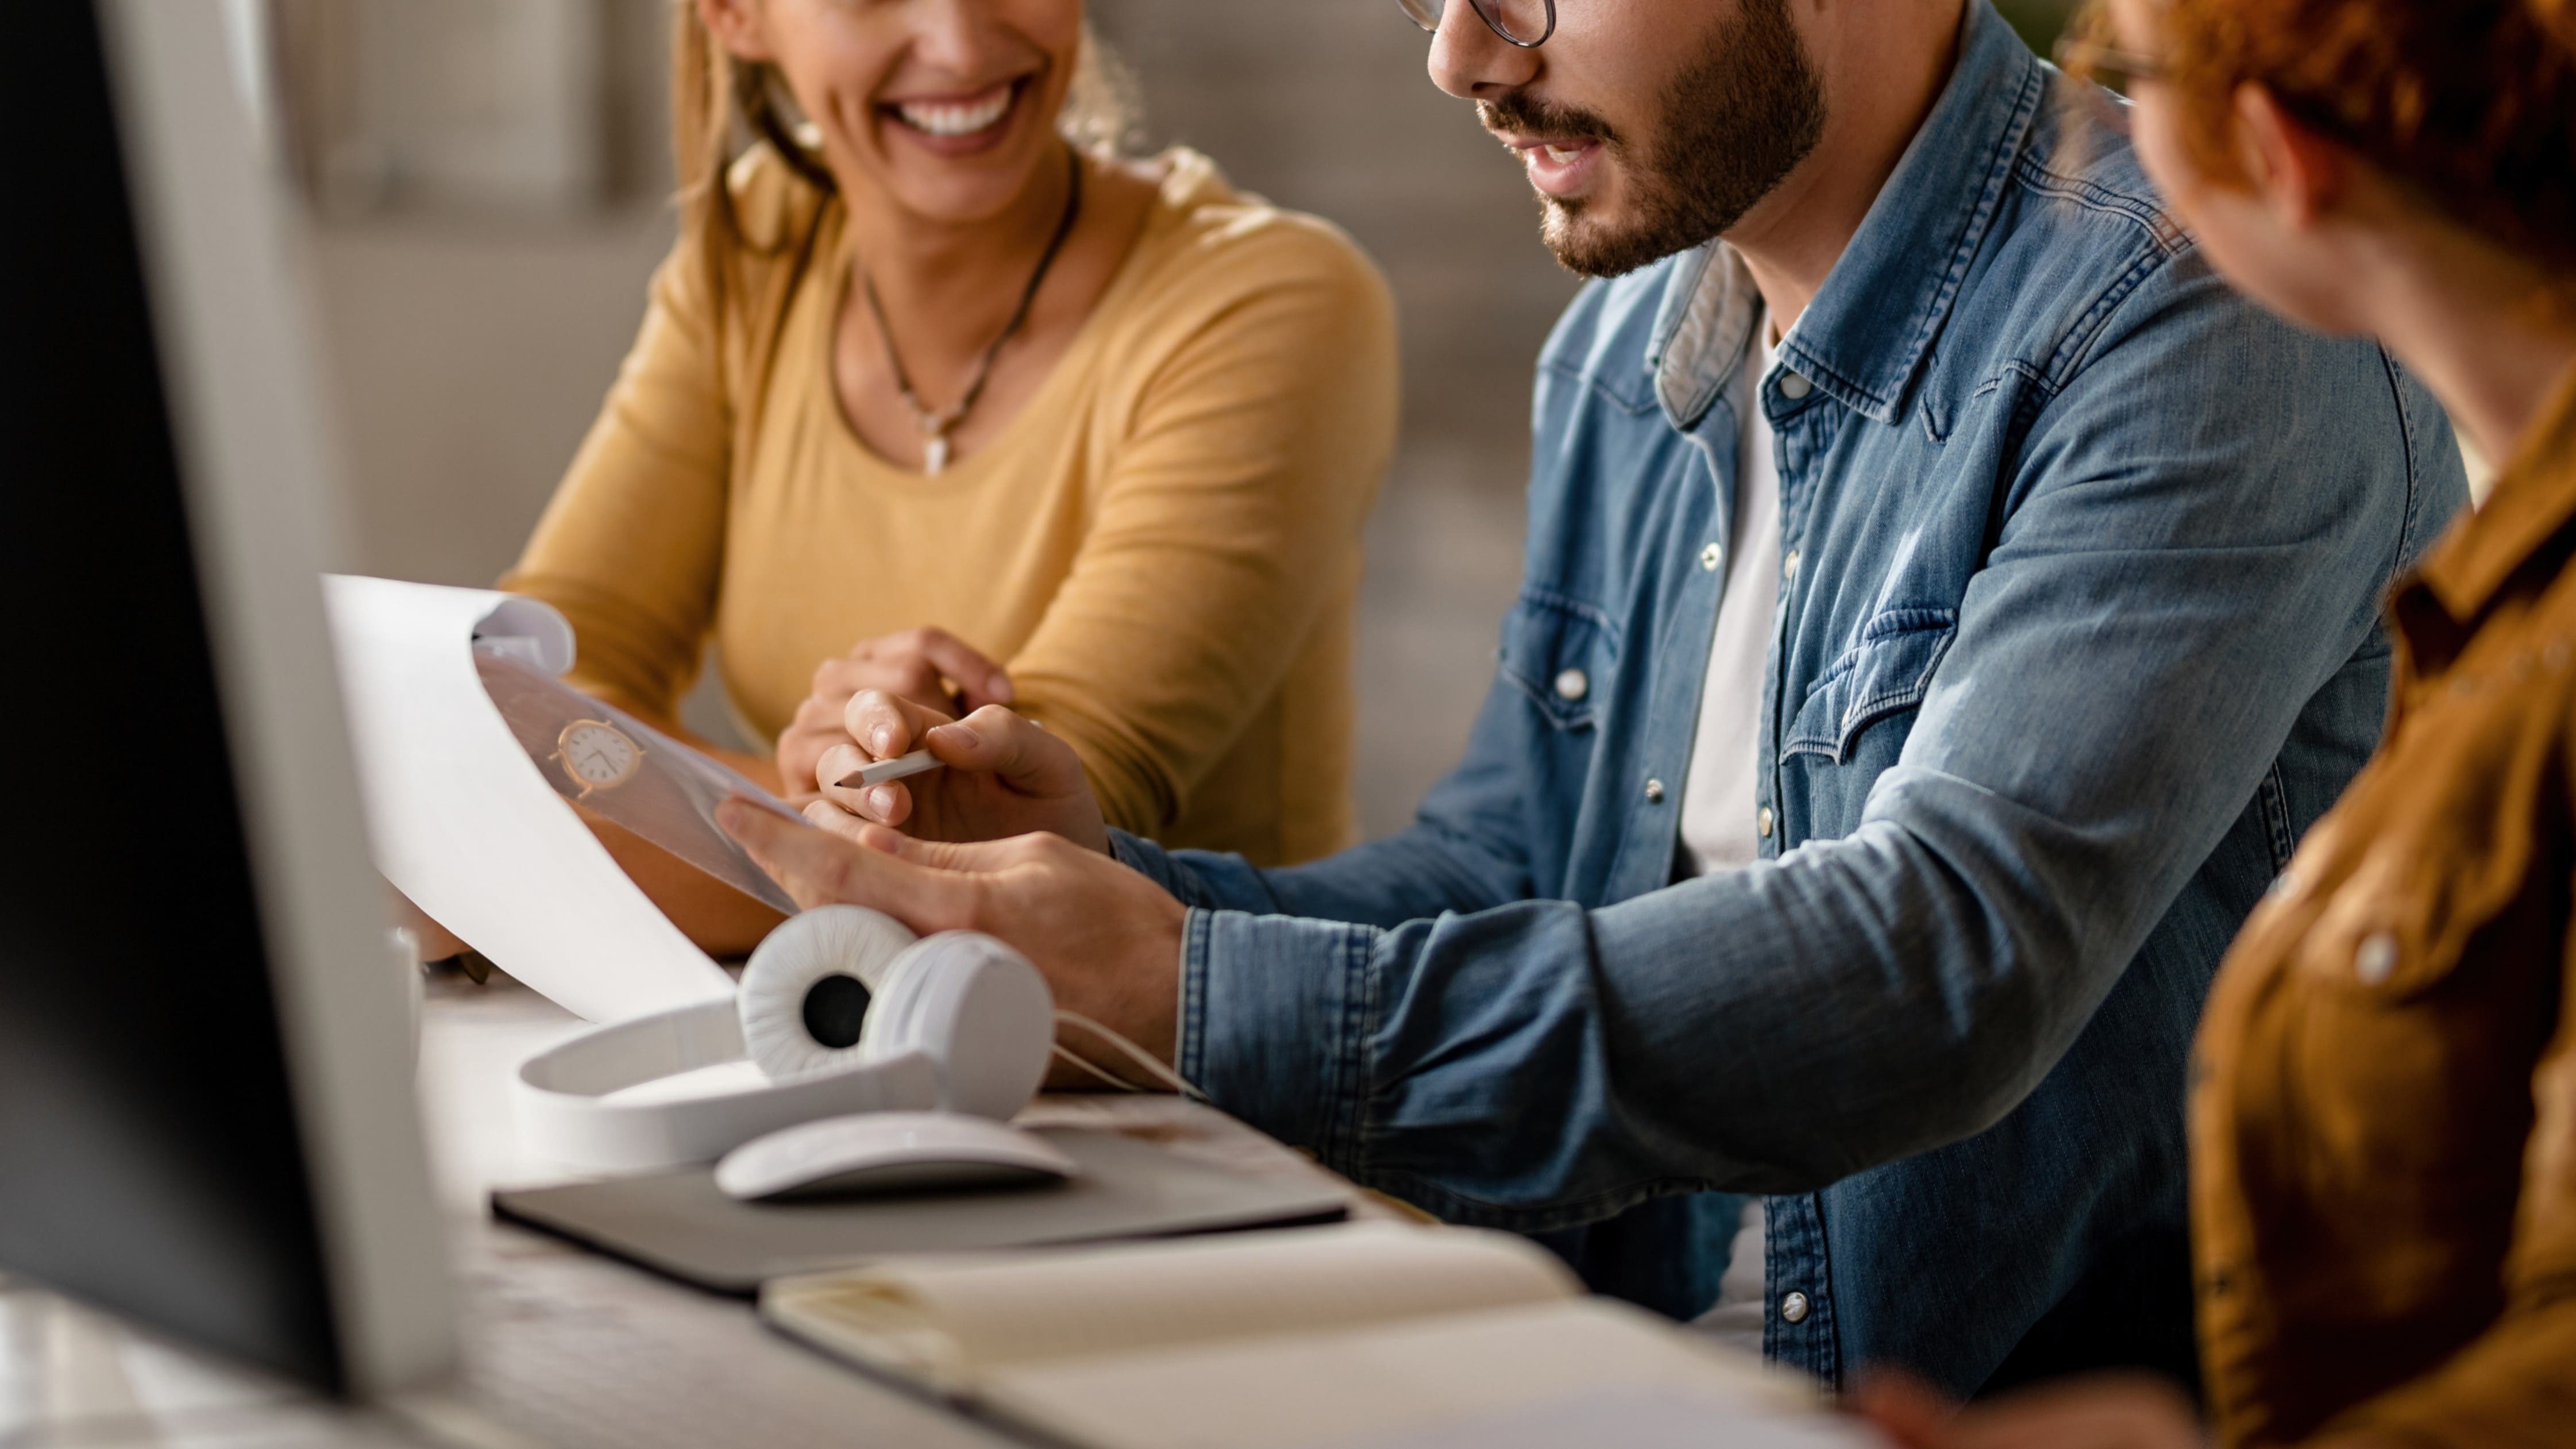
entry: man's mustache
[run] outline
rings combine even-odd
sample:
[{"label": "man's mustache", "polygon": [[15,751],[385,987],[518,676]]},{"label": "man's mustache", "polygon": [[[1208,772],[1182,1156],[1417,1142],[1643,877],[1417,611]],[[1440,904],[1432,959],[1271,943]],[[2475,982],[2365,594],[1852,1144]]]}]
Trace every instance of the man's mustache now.
[{"label": "man's mustache", "polygon": [[1617,133],[1605,120],[1587,111],[1554,105],[1523,92],[1513,91],[1495,100],[1476,102],[1480,122],[1490,131],[1507,132],[1565,140],[1595,139],[1614,146],[1620,141]]}]

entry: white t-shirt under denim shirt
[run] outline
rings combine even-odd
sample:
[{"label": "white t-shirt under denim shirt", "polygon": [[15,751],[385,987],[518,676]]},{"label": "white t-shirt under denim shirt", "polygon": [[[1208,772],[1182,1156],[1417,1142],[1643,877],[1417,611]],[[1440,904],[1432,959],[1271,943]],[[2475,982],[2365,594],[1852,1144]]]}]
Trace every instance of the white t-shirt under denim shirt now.
[{"label": "white t-shirt under denim shirt", "polygon": [[[1746,866],[1760,857],[1757,788],[1760,771],[1760,712],[1778,595],[1781,563],[1780,492],[1774,433],[1760,402],[1760,384],[1779,360],[1780,341],[1771,336],[1767,311],[1755,319],[1764,344],[1744,392],[1731,545],[1681,806],[1681,860],[1693,876]],[[1747,1200],[1715,1304],[1696,1322],[1723,1341],[1760,1353],[1765,1325],[1764,1199]]]}]

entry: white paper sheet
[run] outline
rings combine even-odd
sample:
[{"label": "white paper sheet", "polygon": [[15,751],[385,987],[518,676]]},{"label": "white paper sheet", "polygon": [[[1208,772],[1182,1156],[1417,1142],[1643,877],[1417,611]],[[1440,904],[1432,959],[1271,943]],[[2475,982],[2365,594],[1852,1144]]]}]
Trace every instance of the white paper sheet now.
[{"label": "white paper sheet", "polygon": [[492,703],[475,668],[474,639],[508,638],[510,655],[559,674],[573,662],[573,633],[559,614],[543,604],[499,593],[331,575],[324,587],[378,869],[415,904],[529,986],[587,1020],[614,1021],[732,993],[734,983],[647,899],[546,781]]}]

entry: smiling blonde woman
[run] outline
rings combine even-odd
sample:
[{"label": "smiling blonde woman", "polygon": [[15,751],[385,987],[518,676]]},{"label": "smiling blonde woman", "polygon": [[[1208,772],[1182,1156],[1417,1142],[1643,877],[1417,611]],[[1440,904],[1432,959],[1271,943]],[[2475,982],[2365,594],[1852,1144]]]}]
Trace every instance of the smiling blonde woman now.
[{"label": "smiling blonde woman", "polygon": [[[1363,523],[1393,445],[1398,387],[1390,302],[1372,265],[1331,226],[1233,191],[1208,158],[1182,148],[1130,163],[1108,150],[1081,0],[683,0],[674,19],[684,223],[621,377],[506,587],[562,608],[580,639],[575,684],[646,718],[671,724],[709,641],[736,716],[777,752],[735,764],[803,795],[853,693],[881,688],[951,711],[1008,700],[1072,743],[1114,822],[1170,841],[1292,862],[1347,842],[1352,619]],[[697,936],[724,947],[762,924],[663,901]]]}]

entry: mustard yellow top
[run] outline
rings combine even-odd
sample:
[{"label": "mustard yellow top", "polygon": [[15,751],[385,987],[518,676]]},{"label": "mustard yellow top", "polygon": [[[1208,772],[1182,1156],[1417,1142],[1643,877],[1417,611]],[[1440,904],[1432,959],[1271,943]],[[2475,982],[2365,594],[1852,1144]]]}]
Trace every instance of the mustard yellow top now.
[{"label": "mustard yellow top", "polygon": [[853,435],[840,409],[829,358],[850,272],[843,212],[759,150],[731,176],[749,245],[718,316],[696,248],[685,240],[656,274],[644,327],[598,419],[504,588],[553,603],[578,632],[574,684],[652,721],[673,720],[712,634],[727,695],[743,723],[772,740],[806,696],[817,665],[876,635],[937,624],[1008,667],[1020,708],[1074,745],[1110,823],[1180,845],[1239,851],[1262,863],[1308,859],[1348,844],[1353,616],[1364,520],[1392,450],[1399,392],[1391,301],[1374,266],[1332,226],[1233,192],[1205,156],[1176,149],[1140,237],[1047,381],[998,436],[935,479],[887,464]]}]

